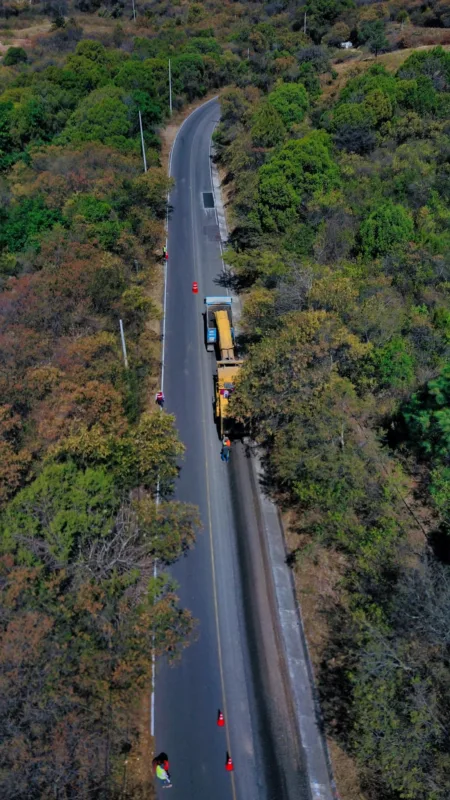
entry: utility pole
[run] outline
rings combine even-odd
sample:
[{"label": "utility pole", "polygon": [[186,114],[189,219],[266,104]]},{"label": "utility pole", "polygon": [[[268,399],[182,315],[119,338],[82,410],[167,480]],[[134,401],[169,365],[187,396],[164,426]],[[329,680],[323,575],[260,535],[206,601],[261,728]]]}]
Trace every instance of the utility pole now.
[{"label": "utility pole", "polygon": [[132,0],[133,18],[135,22],[136,20],[136,15],[135,4],[135,0]]},{"label": "utility pole", "polygon": [[125,369],[128,370],[128,362],[126,346],[125,338],[122,319],[120,319],[119,322],[121,339],[122,345],[123,355],[124,359]]},{"label": "utility pole", "polygon": [[145,146],[142,121],[141,111],[140,110],[138,111],[139,117],[140,130],[142,151],[144,166],[144,172],[147,172],[147,164],[146,159]]},{"label": "utility pole", "polygon": [[172,115],[172,89],[171,68],[171,61],[169,58],[169,101],[170,115]]}]

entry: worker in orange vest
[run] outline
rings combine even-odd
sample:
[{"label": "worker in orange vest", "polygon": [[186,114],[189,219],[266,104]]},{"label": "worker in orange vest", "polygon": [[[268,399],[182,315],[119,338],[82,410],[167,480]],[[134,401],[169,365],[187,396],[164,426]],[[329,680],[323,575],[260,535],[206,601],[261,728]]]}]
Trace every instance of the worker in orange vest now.
[{"label": "worker in orange vest", "polygon": [[221,457],[222,461],[228,462],[229,460],[230,454],[231,442],[228,436],[226,435],[225,434],[222,440],[222,444]]}]

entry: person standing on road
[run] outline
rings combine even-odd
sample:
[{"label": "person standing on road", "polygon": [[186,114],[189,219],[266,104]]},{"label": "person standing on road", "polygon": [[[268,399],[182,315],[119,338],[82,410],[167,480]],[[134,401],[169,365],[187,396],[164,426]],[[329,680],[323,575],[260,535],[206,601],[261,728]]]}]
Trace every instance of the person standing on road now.
[{"label": "person standing on road", "polygon": [[228,436],[224,436],[222,441],[222,445],[221,456],[222,461],[228,462],[229,460],[230,454],[231,442]]},{"label": "person standing on road", "polygon": [[163,753],[153,759],[152,764],[155,773],[157,778],[163,783],[163,788],[171,788],[172,785],[168,769],[169,769],[169,763],[167,754]]}]

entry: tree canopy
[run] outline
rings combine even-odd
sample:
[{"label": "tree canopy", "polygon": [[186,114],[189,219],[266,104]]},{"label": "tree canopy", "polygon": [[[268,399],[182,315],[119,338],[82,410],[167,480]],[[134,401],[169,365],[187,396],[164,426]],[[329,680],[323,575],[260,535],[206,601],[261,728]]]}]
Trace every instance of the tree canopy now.
[{"label": "tree canopy", "polygon": [[[447,167],[449,144],[449,55],[441,47],[410,54],[395,74],[377,62],[340,82],[341,90],[318,97],[305,79],[306,103],[293,64],[289,83],[276,79],[255,96],[245,86],[224,96],[222,121],[215,135],[220,162],[230,182],[234,225],[226,258],[243,295],[242,331],[245,361],[230,406],[237,421],[263,452],[265,488],[289,515],[287,541],[300,601],[310,592],[306,613],[327,732],[356,773],[348,794],[373,800],[439,800],[450,793],[447,747],[449,672],[443,654],[448,644],[444,620],[448,604],[450,507],[449,429],[450,281],[449,241],[450,197]],[[330,46],[348,19],[350,33],[376,55],[386,47],[385,22],[368,8],[352,17],[334,3],[305,8],[315,41],[328,31]],[[256,153],[252,136],[254,100],[273,105],[286,128],[277,141]],[[309,74],[322,74],[323,47],[305,48]],[[304,24],[304,8],[297,10],[297,30]],[[346,779],[337,760],[338,782]]]}]

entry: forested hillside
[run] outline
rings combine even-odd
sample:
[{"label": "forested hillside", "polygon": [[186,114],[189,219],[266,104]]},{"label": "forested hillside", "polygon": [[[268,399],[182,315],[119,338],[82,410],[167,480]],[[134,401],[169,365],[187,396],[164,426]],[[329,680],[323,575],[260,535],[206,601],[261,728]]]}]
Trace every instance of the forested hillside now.
[{"label": "forested hillside", "polygon": [[[244,346],[248,356],[234,401],[234,412],[265,452],[266,478],[274,497],[292,514],[291,556],[301,593],[306,563],[316,569],[317,621],[328,630],[316,655],[319,686],[329,736],[358,764],[360,789],[348,796],[429,800],[449,795],[448,614],[450,599],[449,543],[450,507],[449,427],[450,265],[450,55],[439,48],[411,55],[394,75],[377,63],[347,83],[334,104],[322,102],[316,80],[275,81],[266,92],[245,88],[232,89],[222,96],[222,122],[216,135],[219,159],[232,186],[233,248],[226,255],[244,299]],[[330,563],[329,553],[334,554],[333,588],[320,597],[321,567]],[[309,65],[320,74],[326,54],[319,48],[311,48]]]},{"label": "forested hillside", "polygon": [[[448,568],[449,484],[449,372],[450,56],[442,49],[405,56],[397,72],[382,68],[397,47],[446,42],[449,11],[444,4],[324,2],[136,2],[137,19],[123,2],[22,3],[5,0],[0,12],[0,178],[0,524],[1,540],[0,795],[6,799],[150,797],[151,788],[125,768],[138,743],[137,709],[150,679],[151,648],[176,656],[194,624],[177,603],[176,589],[166,577],[153,578],[153,561],[169,564],[191,546],[199,523],[195,509],[170,499],[182,449],[171,416],[154,412],[153,393],[159,384],[161,249],[168,182],[162,159],[160,133],[168,118],[168,61],[171,57],[174,110],[224,87],[222,122],[216,136],[217,156],[226,179],[232,234],[228,260],[244,302],[243,346],[247,360],[234,411],[264,450],[268,487],[290,517],[290,556],[302,603],[313,599],[311,641],[327,731],[333,752],[342,800],[444,800],[449,796],[448,619],[450,584]],[[348,59],[362,70],[338,93],[332,90]],[[148,173],[142,171],[138,111],[143,115]],[[123,319],[130,367],[124,370],[118,328]],[[338,46],[349,38],[354,48],[346,54]],[[155,505],[158,478],[163,502]],[[377,62],[367,71],[363,58]]]},{"label": "forested hillside", "polygon": [[[175,657],[193,628],[189,613],[179,608],[173,582],[161,570],[192,545],[199,522],[195,508],[170,500],[182,450],[171,416],[154,410],[153,391],[158,385],[160,366],[159,335],[162,237],[169,181],[160,162],[156,125],[163,122],[168,106],[167,63],[152,57],[159,49],[148,40],[131,40],[135,55],[82,38],[79,29],[68,56],[47,58],[10,49],[3,62],[0,114],[1,209],[0,214],[0,523],[1,543],[0,792],[1,798],[152,797],[151,785],[140,783],[126,767],[128,755],[136,748],[141,699],[150,689],[152,651]],[[207,75],[202,55],[181,55],[173,60],[174,90],[178,106],[207,90],[215,74]],[[142,112],[149,168],[144,175],[140,150],[138,109]],[[119,318],[123,320],[130,368],[124,369],[119,334]],[[155,558],[160,563],[160,576],[153,578]],[[45,46],[62,31],[58,25]]]}]

